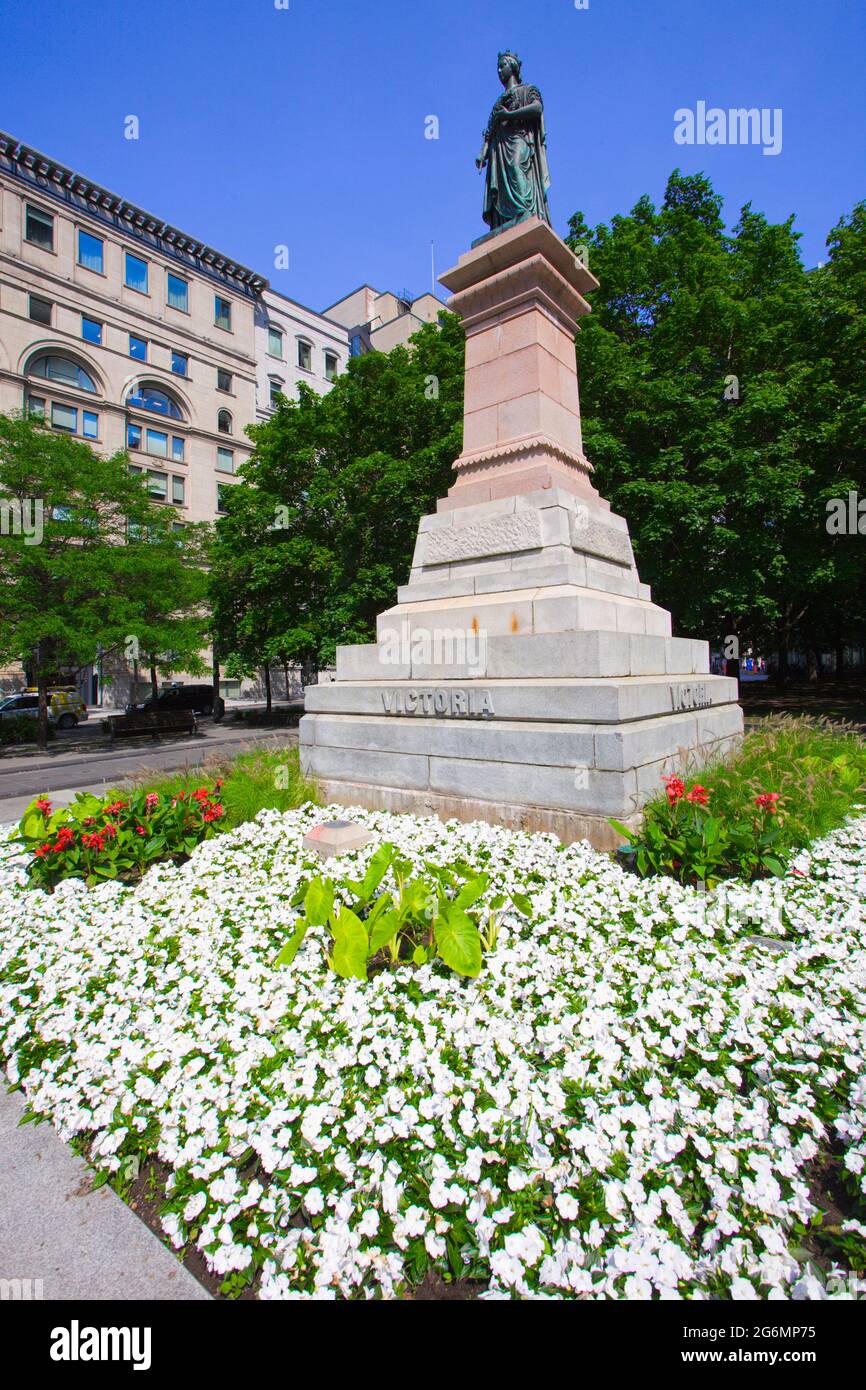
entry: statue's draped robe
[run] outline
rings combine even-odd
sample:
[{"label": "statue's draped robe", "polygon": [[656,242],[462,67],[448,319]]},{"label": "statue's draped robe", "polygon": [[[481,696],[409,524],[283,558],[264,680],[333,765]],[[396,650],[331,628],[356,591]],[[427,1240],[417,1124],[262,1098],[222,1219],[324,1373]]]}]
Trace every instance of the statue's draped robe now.
[{"label": "statue's draped robe", "polygon": [[495,118],[501,108],[516,110],[536,102],[541,104],[541,95],[537,87],[527,84],[519,84],[504,92],[494,108],[485,136],[488,146],[488,157],[483,218],[492,229],[522,218],[534,215],[550,223],[546,192],[550,184],[543,113],[501,120]]}]

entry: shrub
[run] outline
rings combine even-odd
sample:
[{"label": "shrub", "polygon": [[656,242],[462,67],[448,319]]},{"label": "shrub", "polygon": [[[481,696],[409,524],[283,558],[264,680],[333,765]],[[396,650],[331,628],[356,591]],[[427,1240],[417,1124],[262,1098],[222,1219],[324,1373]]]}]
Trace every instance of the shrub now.
[{"label": "shrub", "polygon": [[[495,946],[499,910],[509,901],[503,894],[494,898],[483,920],[481,913],[469,911],[489,887],[489,877],[460,863],[451,868],[427,863],[429,877],[411,876],[411,864],[400,856],[393,844],[386,843],[372,856],[363,880],[318,878],[301,882],[291,905],[304,907],[304,913],[274,963],[278,966],[290,965],[311,926],[327,927],[331,936],[327,965],[340,977],[367,979],[369,971],[410,962],[420,966],[437,957],[458,974],[472,979],[481,972],[483,951]],[[389,869],[393,872],[397,891],[376,893]],[[509,899],[523,915],[532,915],[528,900],[517,894]]]},{"label": "shrub", "polygon": [[[37,741],[38,722],[35,717],[27,715],[17,715],[8,719],[0,720],[0,746],[8,746]],[[54,727],[49,723],[48,730],[48,740],[55,738]]]},{"label": "shrub", "polygon": [[180,791],[174,798],[143,790],[115,799],[80,793],[68,808],[52,809],[50,801],[42,797],[33,801],[24,813],[17,834],[34,853],[28,871],[32,886],[51,890],[60,881],[69,877],[83,878],[88,885],[111,879],[137,881],[151,864],[162,860],[183,861],[199,843],[213,836],[224,814],[219,798],[220,782],[211,790],[201,786],[189,795]]},{"label": "shrub", "polygon": [[626,837],[636,853],[632,857],[638,873],[643,876],[664,874],[690,885],[702,883],[711,889],[722,878],[739,877],[749,881],[759,877],[785,874],[785,863],[780,853],[781,833],[777,819],[780,799],[778,793],[758,793],[750,813],[734,820],[714,814],[710,806],[711,791],[698,782],[688,787],[679,777],[665,777],[666,798],[648,803],[640,832],[631,832],[615,819],[609,822]]}]

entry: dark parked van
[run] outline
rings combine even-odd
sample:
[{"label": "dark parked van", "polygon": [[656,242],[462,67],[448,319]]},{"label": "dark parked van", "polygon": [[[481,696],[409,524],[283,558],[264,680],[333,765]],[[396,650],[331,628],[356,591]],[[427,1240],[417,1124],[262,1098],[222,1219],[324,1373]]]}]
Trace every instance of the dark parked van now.
[{"label": "dark parked van", "polygon": [[222,719],[225,711],[225,701],[219,696],[214,700],[213,687],[209,684],[184,684],[158,692],[156,699],[150,697],[140,704],[127,706],[127,712],[155,709],[161,711],[184,710],[192,710],[195,714],[207,717],[212,715],[217,722]]}]

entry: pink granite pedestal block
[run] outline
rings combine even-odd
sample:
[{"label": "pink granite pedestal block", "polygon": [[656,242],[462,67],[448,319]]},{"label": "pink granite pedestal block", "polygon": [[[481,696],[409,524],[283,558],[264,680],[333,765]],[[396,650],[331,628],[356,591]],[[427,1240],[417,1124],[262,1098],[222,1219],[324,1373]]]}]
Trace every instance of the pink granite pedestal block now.
[{"label": "pink granite pedestal block", "polygon": [[543,220],[532,218],[469,251],[440,280],[453,292],[448,305],[462,318],[466,333],[466,350],[463,452],[455,463],[456,479],[446,498],[437,503],[440,511],[557,486],[587,500],[601,501],[591,482],[591,466],[583,453],[574,339],[580,318],[591,310],[583,295],[599,283]]}]

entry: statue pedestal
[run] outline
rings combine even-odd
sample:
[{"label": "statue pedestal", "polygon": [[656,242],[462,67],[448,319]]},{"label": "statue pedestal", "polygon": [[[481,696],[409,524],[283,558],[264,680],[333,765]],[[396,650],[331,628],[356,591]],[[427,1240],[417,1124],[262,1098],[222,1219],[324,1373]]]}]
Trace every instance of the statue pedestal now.
[{"label": "statue pedestal", "polygon": [[309,688],[300,729],[302,767],[317,779],[326,798],[344,804],[491,821],[521,828],[553,831],[565,840],[587,837],[599,848],[611,848],[621,839],[607,823],[610,815],[634,827],[644,801],[661,787],[661,776],[730,747],[743,732],[735,679],[709,675],[707,643],[671,636],[671,621],[639,579],[625,522],[595,490],[582,446],[573,335],[579,318],[590,309],[581,294],[598,283],[545,223],[533,218],[478,246],[442,278],[467,331],[464,451],[455,464],[456,480],[434,514],[421,518],[409,582],[398,590],[398,604],[379,616],[376,644],[338,649],[336,683]]}]

